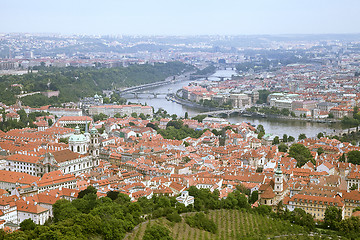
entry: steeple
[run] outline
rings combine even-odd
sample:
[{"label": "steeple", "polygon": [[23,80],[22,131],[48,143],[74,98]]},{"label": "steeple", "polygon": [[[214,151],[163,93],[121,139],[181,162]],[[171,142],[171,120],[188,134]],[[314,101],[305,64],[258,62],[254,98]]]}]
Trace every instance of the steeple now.
[{"label": "steeple", "polygon": [[274,192],[277,193],[281,193],[283,190],[283,175],[280,164],[280,162],[279,160],[277,168],[275,172],[274,179],[275,180],[274,183],[275,183],[274,186]]},{"label": "steeple", "polygon": [[279,160],[277,168],[275,172],[275,175],[280,176],[282,175],[282,170],[281,169],[280,162]]},{"label": "steeple", "polygon": [[88,121],[86,119],[85,129],[85,133],[88,133]]}]

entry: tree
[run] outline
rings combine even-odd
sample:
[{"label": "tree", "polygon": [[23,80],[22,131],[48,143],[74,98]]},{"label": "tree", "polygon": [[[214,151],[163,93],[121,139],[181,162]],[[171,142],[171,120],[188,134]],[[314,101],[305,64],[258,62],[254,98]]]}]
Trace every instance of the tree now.
[{"label": "tree", "polygon": [[170,221],[171,222],[181,222],[182,218],[181,217],[178,213],[178,212],[175,211],[166,215],[166,219]]},{"label": "tree", "polygon": [[324,154],[324,149],[321,147],[320,146],[317,150],[317,154],[320,156],[323,152]]},{"label": "tree", "polygon": [[353,184],[350,188],[349,190],[354,191],[352,190],[357,190],[358,188],[358,184]]},{"label": "tree", "polygon": [[304,133],[300,133],[302,134],[299,134],[298,140],[302,140],[307,138],[305,134]]},{"label": "tree", "polygon": [[294,143],[296,144],[292,144],[289,150],[289,156],[295,158],[297,161],[297,166],[300,167],[307,163],[309,161],[310,161],[315,165],[316,163],[309,149],[302,144]]},{"label": "tree", "polygon": [[102,113],[101,113],[97,115],[94,115],[93,118],[94,122],[100,121],[104,120],[108,118],[108,116]]},{"label": "tree", "polygon": [[206,115],[198,115],[192,118],[193,120],[197,120],[198,122],[202,122],[203,120],[204,119],[208,116]]},{"label": "tree", "polygon": [[177,115],[176,114],[172,114],[171,116],[172,120],[176,120],[177,119]]},{"label": "tree", "polygon": [[255,203],[258,199],[258,191],[253,191],[251,194],[250,198],[249,196],[249,203],[251,204]]},{"label": "tree", "polygon": [[84,190],[83,190],[78,193],[78,197],[77,198],[79,199],[84,197],[85,195],[90,194],[96,194],[97,192],[96,188],[94,188],[94,187],[90,185],[91,186],[89,186]]},{"label": "tree", "polygon": [[275,145],[280,143],[279,138],[277,135],[276,138],[275,136],[272,142],[272,145]]},{"label": "tree", "polygon": [[279,152],[287,152],[288,148],[288,146],[284,143],[280,143],[278,147]]},{"label": "tree", "polygon": [[140,113],[139,116],[142,120],[146,120],[146,115],[145,117],[144,113]]},{"label": "tree", "polygon": [[343,233],[348,239],[359,239],[360,235],[359,233],[360,225],[360,218],[358,217],[350,217],[350,218],[343,220],[339,223],[338,228],[339,232]]},{"label": "tree", "polygon": [[309,230],[313,230],[315,227],[315,223],[312,215],[308,213],[306,213],[303,209],[297,208],[295,208],[290,214],[289,218],[290,222],[306,227]]},{"label": "tree", "polygon": [[288,142],[292,142],[296,140],[295,139],[293,136],[289,136],[288,138]]},{"label": "tree", "polygon": [[280,110],[282,111],[280,113],[283,115],[287,116],[291,113],[290,112],[288,109],[284,108]]},{"label": "tree", "polygon": [[317,135],[318,140],[319,139],[324,137],[324,134],[321,132],[320,131]]},{"label": "tree", "polygon": [[20,230],[24,231],[29,230],[34,230],[36,228],[36,224],[34,223],[32,219],[28,218],[30,219],[26,219],[20,223]]},{"label": "tree", "polygon": [[131,113],[131,117],[135,118],[139,117],[138,116],[136,112],[132,112],[134,113]]},{"label": "tree", "polygon": [[66,219],[71,218],[75,216],[80,213],[70,201],[63,199],[57,201],[56,202],[53,206],[53,212],[54,218],[53,218],[55,223]]},{"label": "tree", "polygon": [[113,201],[117,199],[119,194],[119,191],[110,191],[108,192],[107,193],[107,197],[108,197],[113,200]]},{"label": "tree", "polygon": [[287,134],[283,134],[283,136],[282,140],[284,143],[288,142],[288,138]]},{"label": "tree", "polygon": [[53,123],[52,119],[48,119],[48,124],[50,128],[53,124]]},{"label": "tree", "polygon": [[106,97],[103,98],[103,103],[105,104],[109,104],[110,102],[110,98]]},{"label": "tree", "polygon": [[188,112],[185,112],[185,114],[184,118],[187,119],[188,119]]},{"label": "tree", "polygon": [[342,211],[336,207],[335,206],[331,206],[326,208],[325,213],[324,222],[325,226],[331,228],[329,229],[337,230],[339,226],[338,226],[340,222],[342,219]]},{"label": "tree", "polygon": [[360,151],[354,150],[355,151],[350,151],[346,154],[348,161],[349,162],[353,164],[360,164]]},{"label": "tree", "polygon": [[256,129],[258,133],[263,132],[265,133],[265,129],[264,129],[263,125],[259,124],[257,127],[257,129]]},{"label": "tree", "polygon": [[176,129],[181,129],[183,125],[183,122],[180,120],[172,120],[168,122],[166,128],[168,128],[172,126]]},{"label": "tree", "polygon": [[236,186],[236,190],[240,191],[239,192],[249,196],[251,191],[249,191],[251,190],[247,188],[242,184],[241,183]]},{"label": "tree", "polygon": [[[188,216],[185,218],[185,222],[191,227],[195,227],[201,229],[215,234],[217,231],[217,226],[214,221],[210,220],[212,219],[207,218],[205,214],[201,212],[199,212],[192,216]],[[229,201],[229,197],[224,201]],[[230,197],[231,199],[231,194]]]},{"label": "tree", "polygon": [[146,126],[147,127],[149,127],[157,131],[159,129],[158,126],[153,123],[149,122]]},{"label": "tree", "polygon": [[159,224],[156,224],[152,225],[148,225],[145,231],[143,238],[143,240],[173,240],[173,239],[170,235],[170,230],[164,226],[158,225]]},{"label": "tree", "polygon": [[262,139],[262,138],[265,134],[265,132],[259,132],[257,137],[258,139]]}]

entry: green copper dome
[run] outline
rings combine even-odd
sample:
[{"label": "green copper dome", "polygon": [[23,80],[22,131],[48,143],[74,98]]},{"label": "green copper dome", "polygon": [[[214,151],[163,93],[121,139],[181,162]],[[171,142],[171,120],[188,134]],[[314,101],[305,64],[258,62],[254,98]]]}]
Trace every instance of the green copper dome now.
[{"label": "green copper dome", "polygon": [[82,142],[87,141],[87,138],[82,134],[75,134],[69,137],[69,142]]}]

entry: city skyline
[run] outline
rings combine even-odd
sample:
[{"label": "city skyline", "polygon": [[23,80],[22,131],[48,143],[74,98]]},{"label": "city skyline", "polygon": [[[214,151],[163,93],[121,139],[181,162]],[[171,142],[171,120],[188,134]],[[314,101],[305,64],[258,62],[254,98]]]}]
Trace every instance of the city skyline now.
[{"label": "city skyline", "polygon": [[356,13],[360,6],[360,2],[353,0],[339,1],[286,1],[282,0],[249,2],[228,0],[222,1],[205,1],[201,0],[194,2],[187,0],[179,2],[170,2],[162,0],[150,1],[139,0],[134,2],[106,0],[100,3],[93,1],[73,1],[65,0],[51,6],[46,2],[42,0],[31,2],[21,0],[16,2],[5,0],[3,4],[2,19],[12,19],[0,27],[0,33],[20,32],[37,33],[82,34],[91,35],[248,35],[277,34],[334,34],[359,33],[356,23],[360,22],[360,16]]}]

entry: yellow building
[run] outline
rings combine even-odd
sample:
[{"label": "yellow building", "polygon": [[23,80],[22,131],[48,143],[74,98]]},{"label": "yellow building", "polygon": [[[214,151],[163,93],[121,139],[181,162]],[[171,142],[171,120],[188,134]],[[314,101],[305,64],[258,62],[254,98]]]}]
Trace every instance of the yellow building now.
[{"label": "yellow building", "polygon": [[333,197],[317,196],[307,195],[301,194],[297,194],[284,200],[284,204],[291,212],[296,208],[301,208],[307,213],[311,214],[315,219],[320,220],[324,219],[325,213],[326,208],[330,206],[334,206],[342,210],[342,217],[344,217],[345,205],[341,196],[337,195]]}]

